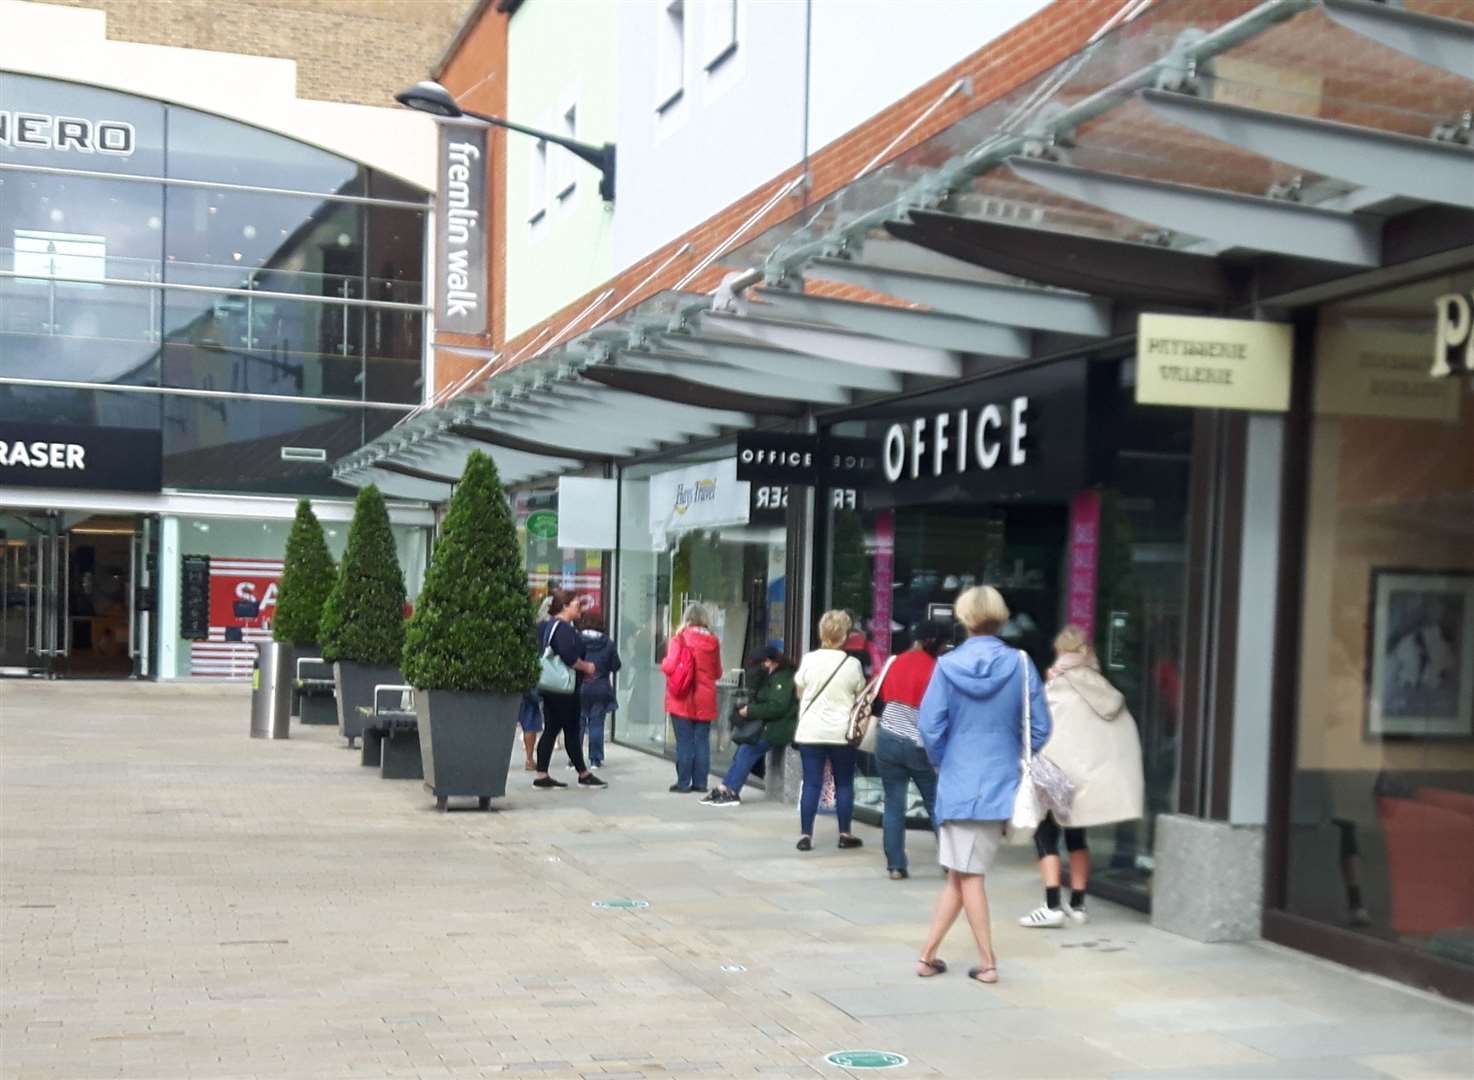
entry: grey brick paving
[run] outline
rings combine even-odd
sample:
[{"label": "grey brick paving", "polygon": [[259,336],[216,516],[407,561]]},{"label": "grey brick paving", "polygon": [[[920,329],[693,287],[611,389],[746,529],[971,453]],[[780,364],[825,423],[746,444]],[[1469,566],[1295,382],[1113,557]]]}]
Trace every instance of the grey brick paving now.
[{"label": "grey brick paving", "polygon": [[[667,793],[668,765],[617,747],[608,756],[610,791],[532,792],[520,770],[494,812],[437,814],[418,783],[380,781],[330,729],[298,728],[287,743],[248,740],[246,693],[237,687],[0,683],[0,1075],[18,1078],[476,1077],[625,1078],[844,1076],[821,1060],[833,1048],[877,1048],[905,1053],[912,1064],[885,1075],[981,1077],[1446,1077],[1474,1075],[1474,1013],[1268,946],[1207,946],[1154,931],[1139,915],[1098,902],[1088,929],[1024,932],[1011,919],[1037,901],[1029,854],[1009,850],[990,884],[1004,982],[990,989],[968,985],[965,930],[947,943],[959,973],[923,983],[910,970],[936,887],[930,839],[911,834],[916,877],[902,884],[884,880],[875,829],[859,853],[832,849],[832,822],[821,821],[819,851],[794,853],[792,810],[758,801],[720,812]],[[647,910],[594,910],[595,898],[647,899]]]}]

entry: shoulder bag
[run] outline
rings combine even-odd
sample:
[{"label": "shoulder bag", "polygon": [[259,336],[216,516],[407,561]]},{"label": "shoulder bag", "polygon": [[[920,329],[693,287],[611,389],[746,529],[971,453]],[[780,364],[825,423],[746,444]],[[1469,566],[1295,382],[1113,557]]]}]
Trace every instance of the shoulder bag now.
[{"label": "shoulder bag", "polygon": [[543,693],[566,696],[575,693],[577,687],[576,672],[566,664],[554,649],[552,642],[560,624],[558,621],[551,621],[541,658],[537,690]]},{"label": "shoulder bag", "polygon": [[888,657],[879,674],[864,688],[851,707],[848,740],[851,745],[866,753],[874,753],[878,729],[873,710],[874,702],[897,655]]},{"label": "shoulder bag", "polygon": [[741,676],[742,681],[732,703],[729,715],[729,727],[730,739],[733,744],[742,745],[754,743],[760,740],[764,725],[763,721],[750,715],[744,716],[740,710],[745,707],[750,707],[754,691],[749,691],[746,685],[747,673],[743,672]]},{"label": "shoulder bag", "polygon": [[1045,813],[1052,811],[1066,816],[1073,799],[1074,785],[1056,763],[1043,754],[1033,755],[1031,747],[1031,727],[1030,662],[1026,654],[1019,650],[1023,689],[1021,774],[1012,814],[1006,831],[1009,843],[1022,844],[1030,842]]}]

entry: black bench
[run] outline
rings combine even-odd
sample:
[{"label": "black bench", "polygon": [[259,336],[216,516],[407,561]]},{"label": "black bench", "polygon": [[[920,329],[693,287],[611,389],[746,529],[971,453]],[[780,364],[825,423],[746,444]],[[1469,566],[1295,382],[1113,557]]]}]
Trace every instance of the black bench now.
[{"label": "black bench", "polygon": [[417,715],[413,707],[413,690],[407,686],[381,684],[374,687],[374,706],[359,708],[365,715],[362,736],[361,765],[378,766],[383,779],[423,779],[423,767],[418,732]]},{"label": "black bench", "polygon": [[335,701],[336,687],[331,666],[319,657],[298,657],[296,663],[296,677],[294,681],[294,695],[299,699],[300,721],[304,724],[336,725],[338,721]]}]

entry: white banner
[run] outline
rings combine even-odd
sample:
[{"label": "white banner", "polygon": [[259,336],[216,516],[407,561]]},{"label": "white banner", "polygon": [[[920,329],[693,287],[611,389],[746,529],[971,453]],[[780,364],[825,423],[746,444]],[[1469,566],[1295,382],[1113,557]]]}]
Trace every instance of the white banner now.
[{"label": "white banner", "polygon": [[664,550],[670,536],[696,529],[748,523],[749,517],[749,483],[736,480],[736,458],[727,458],[717,461],[684,467],[651,476],[649,483],[651,540],[656,550]]},{"label": "white banner", "polygon": [[582,548],[602,551],[615,549],[616,541],[618,482],[612,479],[577,477],[560,477],[558,488],[558,530],[557,541],[560,548]]}]

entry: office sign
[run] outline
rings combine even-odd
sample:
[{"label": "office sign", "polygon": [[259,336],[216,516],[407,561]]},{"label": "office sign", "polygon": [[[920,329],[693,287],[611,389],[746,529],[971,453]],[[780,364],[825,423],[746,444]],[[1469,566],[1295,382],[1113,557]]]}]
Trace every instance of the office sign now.
[{"label": "office sign", "polygon": [[838,486],[857,485],[873,479],[879,469],[879,447],[871,440],[820,434],[790,434],[752,431],[739,433],[737,437],[737,476],[739,480],[763,484],[830,485]]},{"label": "office sign", "polygon": [[1444,377],[1462,374],[1474,374],[1474,291],[1467,296],[1455,293],[1443,295],[1436,299],[1436,328],[1433,365],[1430,372],[1433,377]]},{"label": "office sign", "polygon": [[487,204],[486,128],[443,122],[439,125],[436,269],[436,318],[438,331],[475,335],[487,333],[487,248],[484,214]]},{"label": "office sign", "polygon": [[130,428],[6,422],[0,420],[0,487],[9,486],[157,492],[162,488],[162,444],[160,431]]},{"label": "office sign", "polygon": [[1279,412],[1289,410],[1293,333],[1289,325],[1256,321],[1142,313],[1138,320],[1136,392],[1137,403]]}]

